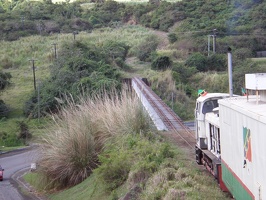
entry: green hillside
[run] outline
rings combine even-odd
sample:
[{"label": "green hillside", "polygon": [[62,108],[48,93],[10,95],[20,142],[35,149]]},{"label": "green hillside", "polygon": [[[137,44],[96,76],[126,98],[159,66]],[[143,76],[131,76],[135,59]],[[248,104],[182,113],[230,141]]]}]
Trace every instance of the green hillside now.
[{"label": "green hillside", "polygon": [[205,174],[204,170],[195,167],[194,157],[183,149],[179,149],[156,131],[136,97],[126,92],[122,83],[124,79],[139,76],[147,78],[153,90],[184,120],[193,120],[193,111],[198,89],[204,89],[209,92],[228,92],[227,61],[227,48],[231,47],[233,55],[233,71],[234,93],[241,94],[245,73],[265,72],[266,66],[265,59],[256,57],[258,51],[265,51],[265,20],[266,2],[256,0],[206,1],[201,0],[163,1],[152,0],[142,3],[125,3],[113,1],[85,1],[65,2],[54,4],[51,0],[39,1],[4,1],[0,2],[0,118],[0,148],[27,145],[31,142],[40,142],[44,153],[38,162],[39,168],[36,173],[28,174],[26,178],[41,192],[48,194],[51,199],[94,199],[118,199],[126,195],[137,195],[139,199],[227,199],[227,195],[220,191],[213,178]]}]

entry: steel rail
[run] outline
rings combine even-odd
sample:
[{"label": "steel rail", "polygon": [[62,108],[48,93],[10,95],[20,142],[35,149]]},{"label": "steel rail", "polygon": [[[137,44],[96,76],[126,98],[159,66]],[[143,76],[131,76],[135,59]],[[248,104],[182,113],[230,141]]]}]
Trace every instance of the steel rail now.
[{"label": "steel rail", "polygon": [[[173,131],[190,147],[194,149],[195,144],[194,135],[183,123],[183,122],[180,117],[175,114],[160,98],[160,97],[153,92],[150,87],[149,87],[139,78],[136,78],[136,77],[132,79],[140,90],[141,92],[152,106],[160,117],[165,125],[169,130]],[[181,130],[186,132],[186,135],[180,133]],[[189,141],[184,137],[189,137]]]}]

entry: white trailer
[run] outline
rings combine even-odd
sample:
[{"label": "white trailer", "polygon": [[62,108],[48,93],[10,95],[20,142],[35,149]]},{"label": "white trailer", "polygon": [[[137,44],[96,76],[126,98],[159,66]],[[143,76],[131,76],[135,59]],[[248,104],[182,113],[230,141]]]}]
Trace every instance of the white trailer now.
[{"label": "white trailer", "polygon": [[222,179],[228,189],[236,200],[248,200],[253,199],[258,200],[262,200],[266,199],[266,110],[265,91],[263,87],[261,91],[260,83],[264,81],[255,79],[262,79],[266,78],[266,74],[261,75],[257,74],[255,75],[246,76],[246,88],[249,92],[255,90],[256,95],[244,97],[235,97],[219,100],[219,112],[221,156],[222,168]]}]

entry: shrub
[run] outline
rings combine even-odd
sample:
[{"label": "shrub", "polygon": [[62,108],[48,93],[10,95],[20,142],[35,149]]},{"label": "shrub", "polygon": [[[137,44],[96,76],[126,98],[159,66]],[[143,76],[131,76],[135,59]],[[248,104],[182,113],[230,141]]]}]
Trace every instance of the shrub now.
[{"label": "shrub", "polygon": [[22,141],[18,139],[16,134],[8,134],[5,132],[0,131],[0,145],[3,146],[10,147],[19,146],[23,145],[23,142]]},{"label": "shrub", "polygon": [[103,180],[105,182],[106,188],[106,189],[110,190],[110,191],[115,189],[122,185],[127,179],[129,174],[132,163],[131,158],[132,160],[132,155],[129,154],[131,153],[127,151],[123,152],[119,151],[120,152],[114,152],[108,153],[104,156],[99,156],[99,160],[101,164],[95,171],[98,175],[99,173],[99,178]]},{"label": "shrub", "polygon": [[142,61],[150,61],[150,57],[152,53],[153,52],[155,51],[158,45],[158,40],[156,36],[152,35],[152,36],[147,37],[147,39],[142,43],[137,46],[137,49],[135,53],[138,58]]},{"label": "shrub", "polygon": [[7,87],[10,83],[9,81],[12,77],[10,73],[5,73],[0,71],[0,90],[2,90]]},{"label": "shrub", "polygon": [[116,58],[115,60],[115,64],[120,68],[124,70],[128,70],[130,68],[125,62],[122,58]]},{"label": "shrub", "polygon": [[27,145],[28,139],[32,138],[32,134],[30,132],[27,124],[23,121],[18,121],[17,123],[19,127],[19,130],[18,139],[20,139],[25,142],[23,143]]},{"label": "shrub", "polygon": [[207,70],[216,71],[225,71],[227,68],[227,60],[225,55],[223,54],[214,54],[212,55],[207,57],[207,61],[206,66],[207,64]]},{"label": "shrub", "polygon": [[157,70],[167,70],[165,69],[170,68],[171,64],[170,58],[167,56],[160,56],[158,57],[153,61],[151,65],[152,69]]},{"label": "shrub", "polygon": [[203,71],[207,71],[207,66],[206,68],[207,61],[206,57],[200,53],[195,53],[191,54],[188,58],[185,63],[186,66],[191,67],[196,67],[197,70],[201,72]]},{"label": "shrub", "polygon": [[168,36],[168,39],[170,43],[173,43],[177,41],[177,37],[175,33],[170,33],[166,36]]},{"label": "shrub", "polygon": [[177,73],[174,77],[177,77],[178,79],[175,78],[175,81],[178,82],[187,83],[189,82],[189,78],[194,75],[194,74],[198,72],[199,71],[195,68],[197,67],[190,67],[186,66],[181,63],[175,63],[173,66],[172,70]]},{"label": "shrub", "polygon": [[250,49],[246,48],[241,48],[237,49],[233,52],[234,60],[238,60],[242,61],[248,58],[251,58],[252,56],[252,51]]},{"label": "shrub", "polygon": [[195,94],[197,90],[202,88],[206,90],[208,92],[227,92],[228,90],[228,77],[227,73],[208,72],[203,73],[202,71],[202,73],[198,73],[194,75],[190,78],[191,86],[194,88]]},{"label": "shrub", "polygon": [[4,101],[0,99],[0,119],[8,116],[8,114],[10,110],[8,106],[4,103]]},{"label": "shrub", "polygon": [[40,109],[40,113],[42,116],[48,113],[53,113],[58,112],[59,102],[55,99],[61,99],[65,96],[71,94],[75,101],[82,92],[86,92],[89,94],[100,92],[104,89],[108,90],[112,88],[119,89],[121,85],[120,80],[120,73],[117,67],[111,66],[113,56],[116,58],[125,57],[127,50],[127,46],[119,47],[118,43],[108,43],[110,48],[107,50],[79,42],[75,42],[73,43],[68,43],[64,44],[60,52],[58,52],[58,58],[51,67],[51,77],[40,85],[39,89],[39,101],[38,103],[37,92],[34,92],[29,100],[25,103],[24,112],[27,116],[36,117],[38,116],[38,109]]},{"label": "shrub", "polygon": [[5,55],[5,57],[4,55],[2,59],[1,60],[1,64],[0,64],[3,69],[8,69],[13,67],[13,63],[9,57]]},{"label": "shrub", "polygon": [[94,171],[96,174],[104,184],[108,190],[114,190],[116,189],[127,181],[131,186],[135,186],[135,184],[145,183],[151,175],[159,169],[162,163],[167,159],[171,159],[176,155],[172,148],[169,144],[159,142],[159,138],[149,138],[147,133],[145,136],[137,135],[129,134],[131,135],[117,136],[111,139],[105,147],[104,151],[100,154],[100,161],[101,165]]},{"label": "shrub", "polygon": [[[106,91],[98,95],[95,95],[89,98],[81,98],[78,105],[72,101],[68,101],[68,106],[63,108],[59,115],[53,115],[54,125],[44,138],[42,155],[38,161],[40,168],[39,172],[46,178],[42,180],[47,182],[48,188],[62,188],[72,186],[79,183],[89,176],[99,163],[97,155],[101,152],[104,145],[111,137],[118,135],[120,138],[122,135],[144,133],[151,129],[150,121],[139,102],[137,96],[125,91],[121,93],[115,92],[111,94]],[[125,170],[117,168],[122,166],[118,163],[124,161],[125,155],[121,154],[121,157],[115,158],[117,162],[113,164],[114,169],[112,169],[116,179],[119,179],[111,187],[118,186],[125,177],[128,170],[126,164],[130,165],[130,161],[125,161]],[[109,180],[113,177],[109,174],[105,174]],[[121,180],[118,174],[123,173]]]},{"label": "shrub", "polygon": [[104,44],[103,48],[106,53],[106,55],[109,55],[107,56],[114,59],[118,58],[122,58],[121,59],[125,60],[126,57],[128,52],[129,46],[122,42],[112,41],[108,41]]}]

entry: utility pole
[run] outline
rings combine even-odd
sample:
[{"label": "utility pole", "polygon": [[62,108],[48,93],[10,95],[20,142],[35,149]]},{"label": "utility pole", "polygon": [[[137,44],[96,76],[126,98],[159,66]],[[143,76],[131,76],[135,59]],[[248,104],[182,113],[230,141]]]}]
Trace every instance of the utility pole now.
[{"label": "utility pole", "polygon": [[33,59],[29,59],[30,62],[32,62],[33,75],[34,81],[34,89],[36,92],[36,85],[35,72],[35,64],[34,66],[35,62],[36,61],[38,60]]},{"label": "utility pole", "polygon": [[216,51],[216,38],[217,30],[215,29],[213,29],[213,52],[215,55]]},{"label": "utility pole", "polygon": [[211,35],[208,35],[208,57],[210,54],[210,39]]},{"label": "utility pole", "polygon": [[40,119],[40,83],[38,80],[38,123]]},{"label": "utility pole", "polygon": [[76,39],[76,35],[78,34],[78,31],[75,31],[73,32],[74,40]]},{"label": "utility pole", "polygon": [[212,35],[208,35],[208,57],[210,54],[211,38],[212,36],[212,46],[213,54],[217,53],[216,52],[216,39],[217,29],[213,29],[213,34]]},{"label": "utility pole", "polygon": [[56,47],[57,43],[53,43],[52,45],[54,46],[54,56],[56,60],[57,58],[57,51]]}]

